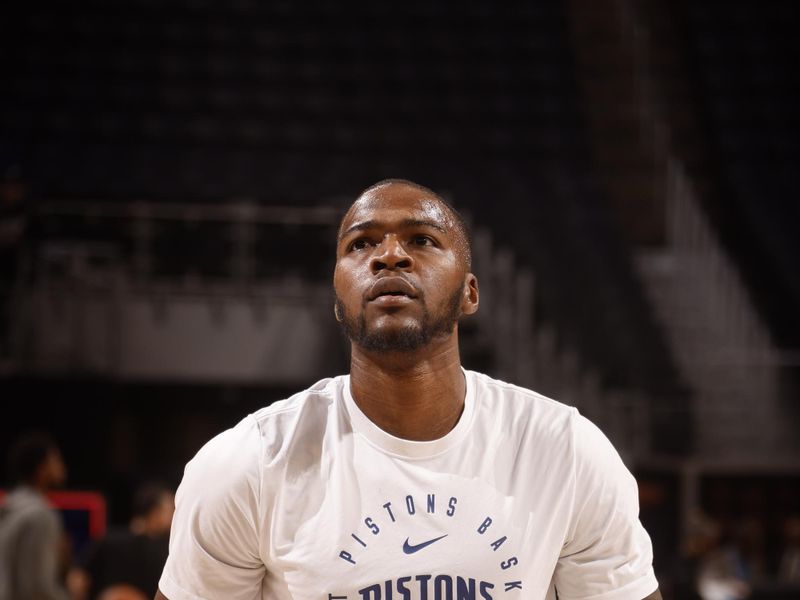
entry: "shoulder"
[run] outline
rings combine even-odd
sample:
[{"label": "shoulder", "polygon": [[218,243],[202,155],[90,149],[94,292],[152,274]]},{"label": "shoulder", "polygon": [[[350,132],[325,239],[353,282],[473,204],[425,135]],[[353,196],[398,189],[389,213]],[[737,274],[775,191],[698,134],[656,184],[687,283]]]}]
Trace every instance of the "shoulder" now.
[{"label": "shoulder", "polygon": [[205,590],[191,597],[225,597],[225,590],[238,589],[244,584],[256,586],[263,576],[263,563],[270,531],[273,494],[291,463],[305,458],[324,433],[338,394],[344,384],[344,377],[321,381],[307,389],[247,416],[236,425],[211,439],[186,466],[183,479],[176,493],[176,508],[170,539],[170,556],[161,581],[162,589],[169,597],[181,596],[179,582],[186,589]]},{"label": "shoulder", "polygon": [[576,419],[573,437],[575,473],[578,490],[583,490],[587,498],[597,500],[599,493],[614,497],[618,510],[629,509],[638,513],[638,490],[636,480],[611,442],[597,426],[583,416]]},{"label": "shoulder", "polygon": [[50,507],[45,498],[25,487],[18,487],[9,493],[6,499],[5,505],[5,509],[9,516],[13,518],[16,522],[23,524],[27,524],[31,523],[45,526],[58,524],[59,520],[54,510]]},{"label": "shoulder", "polygon": [[204,480],[217,476],[219,482],[229,482],[233,479],[257,477],[261,470],[280,458],[298,435],[309,434],[309,430],[324,429],[331,408],[344,383],[344,376],[322,380],[287,399],[280,400],[245,417],[233,427],[217,435],[205,444],[187,465],[187,473],[191,470],[202,472]]},{"label": "shoulder", "polygon": [[299,441],[307,443],[321,440],[334,414],[337,403],[341,401],[344,387],[349,381],[345,375],[321,380],[304,390],[260,410],[250,416],[260,438],[262,451],[266,466],[281,460],[289,449]]},{"label": "shoulder", "polygon": [[566,414],[567,413],[575,412],[575,408],[527,388],[505,381],[493,378],[486,374],[475,371],[465,370],[465,374],[473,379],[478,393],[493,393],[501,396],[503,400],[510,400],[526,404],[531,407],[536,407]]},{"label": "shoulder", "polygon": [[633,480],[613,445],[601,430],[575,408],[529,389],[495,379],[479,372],[465,371],[472,381],[475,389],[476,410],[483,413],[484,421],[494,423],[494,427],[503,428],[503,434],[513,439],[518,437],[536,445],[537,452],[547,451],[551,459],[557,455],[564,461],[568,461],[577,477],[602,478],[606,474],[615,474],[619,484],[630,487]]},{"label": "shoulder", "polygon": [[475,426],[484,438],[512,453],[517,457],[525,457],[530,468],[545,468],[552,473],[559,473],[561,478],[571,484],[574,480],[575,449],[576,428],[582,419],[577,409],[529,389],[495,379],[481,373],[468,372],[475,386]]},{"label": "shoulder", "polygon": [[257,424],[260,430],[265,428],[286,426],[301,417],[306,418],[313,418],[326,412],[342,394],[342,390],[347,381],[347,376],[339,376],[323,379],[286,399],[280,400],[252,414],[252,418]]},{"label": "shoulder", "polygon": [[481,410],[486,410],[513,424],[535,428],[541,432],[548,431],[562,435],[565,429],[573,428],[576,419],[581,418],[576,408],[572,407],[527,388],[493,378],[485,374],[473,371],[464,371],[474,384],[476,406]]}]

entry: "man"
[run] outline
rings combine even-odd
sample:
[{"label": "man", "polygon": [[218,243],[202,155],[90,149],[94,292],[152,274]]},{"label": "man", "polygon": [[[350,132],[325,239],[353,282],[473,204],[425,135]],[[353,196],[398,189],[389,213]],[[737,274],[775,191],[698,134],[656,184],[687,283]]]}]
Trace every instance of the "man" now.
[{"label": "man", "polygon": [[208,443],[188,465],[177,495],[170,550],[157,597],[173,600],[206,599],[445,600],[532,599],[659,599],[650,541],[639,522],[636,484],[605,437],[573,409],[531,392],[460,367],[457,320],[478,310],[478,281],[472,273],[468,234],[458,214],[433,191],[410,182],[390,179],[368,188],[352,205],[340,224],[334,280],[335,314],[351,340],[351,374],[321,381],[303,392],[255,413]]},{"label": "man", "polygon": [[58,447],[50,437],[44,434],[35,433],[22,436],[12,448],[9,455],[9,474],[13,487],[0,511],[0,600],[68,600],[69,596],[63,584],[63,575],[65,569],[63,528],[60,519],[47,503],[46,492],[63,484],[66,478],[66,470]]},{"label": "man", "polygon": [[124,590],[131,597],[137,592],[142,598],[152,598],[156,591],[159,578],[168,554],[168,539],[174,508],[174,495],[171,489],[159,483],[149,482],[139,487],[134,496],[132,516],[127,530],[113,532],[90,548],[85,566],[85,580],[88,584],[88,600],[120,597]]}]

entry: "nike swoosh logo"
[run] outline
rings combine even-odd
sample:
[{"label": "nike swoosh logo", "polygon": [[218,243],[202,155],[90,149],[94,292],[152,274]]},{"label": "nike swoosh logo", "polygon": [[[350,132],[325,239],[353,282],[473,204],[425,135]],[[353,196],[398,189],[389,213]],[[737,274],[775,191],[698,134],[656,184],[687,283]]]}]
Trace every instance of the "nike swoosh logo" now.
[{"label": "nike swoosh logo", "polygon": [[406,539],[403,546],[403,552],[406,554],[411,554],[415,553],[436,542],[442,539],[448,535],[446,534],[441,536],[412,546],[409,542],[409,538]]}]

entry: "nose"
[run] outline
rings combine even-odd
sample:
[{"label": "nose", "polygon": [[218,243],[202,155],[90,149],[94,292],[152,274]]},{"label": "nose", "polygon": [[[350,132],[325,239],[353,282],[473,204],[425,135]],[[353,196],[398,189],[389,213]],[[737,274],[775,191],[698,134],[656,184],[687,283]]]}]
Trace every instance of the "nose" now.
[{"label": "nose", "polygon": [[383,270],[409,270],[413,265],[413,259],[406,251],[399,239],[394,235],[391,234],[386,236],[375,250],[374,254],[371,260],[371,267],[374,273]]}]

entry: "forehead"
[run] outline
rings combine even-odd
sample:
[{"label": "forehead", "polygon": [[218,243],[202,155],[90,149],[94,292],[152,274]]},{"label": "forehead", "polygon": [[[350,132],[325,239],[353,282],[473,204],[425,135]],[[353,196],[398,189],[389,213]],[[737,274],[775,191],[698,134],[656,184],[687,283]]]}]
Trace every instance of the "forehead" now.
[{"label": "forehead", "polygon": [[354,202],[343,219],[339,231],[340,236],[351,227],[368,222],[389,226],[409,220],[427,222],[437,225],[448,233],[452,231],[454,224],[453,216],[447,207],[439,200],[425,191],[411,186],[399,184],[391,184],[386,186],[369,191]]}]

